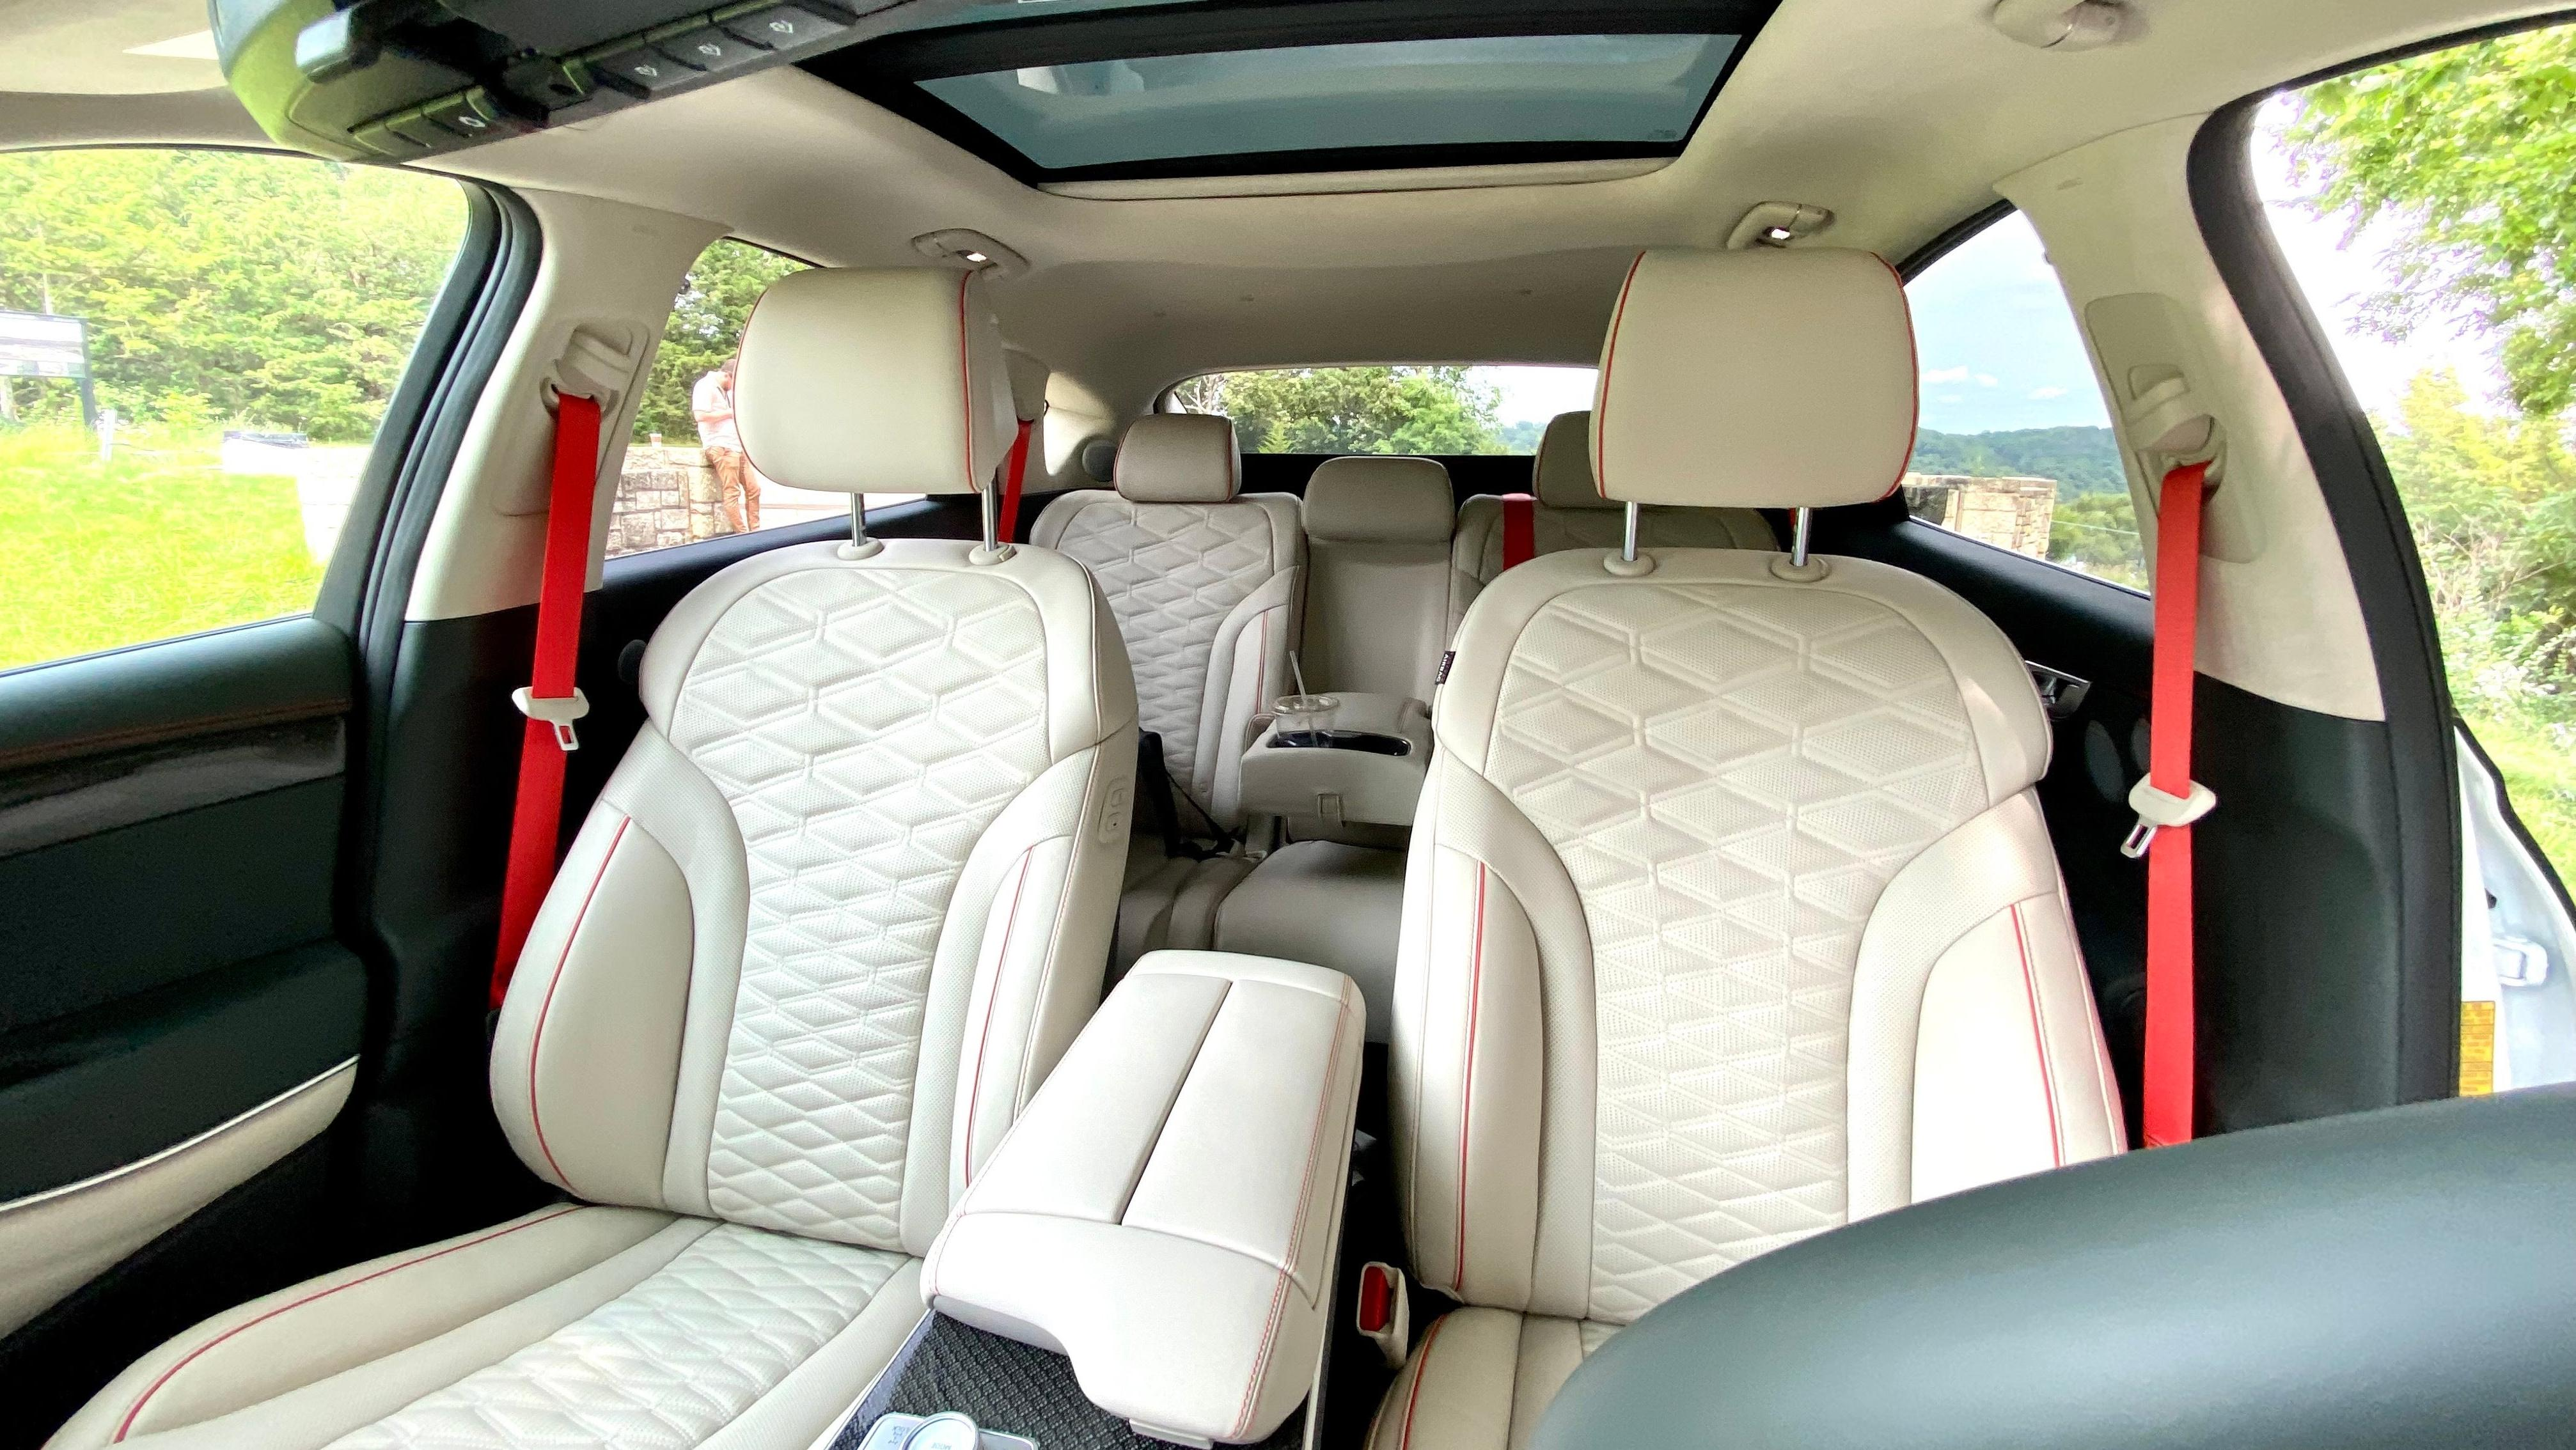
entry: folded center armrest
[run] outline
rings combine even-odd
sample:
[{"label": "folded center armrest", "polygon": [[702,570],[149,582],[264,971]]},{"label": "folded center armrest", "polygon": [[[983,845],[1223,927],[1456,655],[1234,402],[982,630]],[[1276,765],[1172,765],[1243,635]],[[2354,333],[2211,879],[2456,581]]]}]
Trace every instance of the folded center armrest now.
[{"label": "folded center armrest", "polygon": [[923,1295],[932,1308],[983,1330],[1065,1353],[1087,1398],[1146,1434],[1183,1443],[1250,1443],[1269,1435],[1304,1398],[1316,1374],[1332,1300],[1332,1264],[1347,1176],[1366,1009],[1349,977],[1307,964],[1210,952],[1161,951],[1142,958],[1094,1016],[965,1192],[923,1265]]}]

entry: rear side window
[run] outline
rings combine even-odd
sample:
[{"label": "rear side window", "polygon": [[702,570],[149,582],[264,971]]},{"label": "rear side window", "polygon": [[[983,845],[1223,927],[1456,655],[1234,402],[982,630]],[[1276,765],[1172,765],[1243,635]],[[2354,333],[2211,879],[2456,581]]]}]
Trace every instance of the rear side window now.
[{"label": "rear side window", "polygon": [[1239,444],[1245,452],[1278,454],[1533,455],[1549,420],[1557,414],[1591,407],[1595,368],[1567,366],[1390,365],[1242,371],[1202,375],[1174,387],[1166,405],[1178,411],[1226,415],[1235,421]]},{"label": "rear side window", "polygon": [[[767,285],[809,264],[739,240],[722,239],[709,246],[691,266],[674,301],[638,413],[614,501],[607,553],[611,558],[729,535],[847,516],[849,496],[794,488],[762,475],[746,457],[733,418],[733,373],[742,330]],[[880,505],[919,495],[873,495]]]},{"label": "rear side window", "polygon": [[2363,71],[2274,99],[2257,120],[2250,161],[2282,254],[2331,343],[2346,381],[2374,427],[2406,511],[2433,600],[2453,702],[2500,770],[2516,810],[2563,880],[2576,880],[2576,249],[2569,137],[2576,133],[2576,26],[2558,26],[2476,42]]},{"label": "rear side window", "polygon": [[466,211],[458,184],[445,178],[295,157],[208,149],[110,148],[0,155],[0,512],[0,669],[309,611],[370,450],[374,431],[461,244]]},{"label": "rear side window", "polygon": [[2032,225],[2017,211],[1996,221],[1933,262],[1908,284],[1919,356],[1919,429],[1904,487],[1913,516],[1970,537],[2135,589],[2147,587],[2146,565],[2124,464],[2086,348],[2059,280]]}]

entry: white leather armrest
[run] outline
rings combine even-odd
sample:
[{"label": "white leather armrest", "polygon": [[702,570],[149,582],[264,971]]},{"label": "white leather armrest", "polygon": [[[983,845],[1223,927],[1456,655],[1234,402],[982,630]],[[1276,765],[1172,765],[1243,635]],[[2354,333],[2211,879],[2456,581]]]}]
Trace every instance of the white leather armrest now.
[{"label": "white leather armrest", "polygon": [[1350,978],[1307,964],[1210,952],[1164,950],[1142,958],[1091,1020],[967,1189],[923,1266],[923,1296],[934,1309],[984,1330],[1067,1354],[1087,1398],[1150,1436],[1192,1444],[1256,1442],[1274,1430],[1306,1395],[1322,1352],[1357,1090],[1366,1008]]},{"label": "white leather armrest", "polygon": [[1265,727],[1244,754],[1241,771],[1243,808],[1251,813],[1283,816],[1301,825],[1301,837],[1339,829],[1347,823],[1410,826],[1433,748],[1428,708],[1422,702],[1393,694],[1338,694],[1341,703],[1328,723],[1328,729],[1365,732],[1408,740],[1412,748],[1408,755],[1393,756],[1352,749],[1276,748],[1276,724]]}]

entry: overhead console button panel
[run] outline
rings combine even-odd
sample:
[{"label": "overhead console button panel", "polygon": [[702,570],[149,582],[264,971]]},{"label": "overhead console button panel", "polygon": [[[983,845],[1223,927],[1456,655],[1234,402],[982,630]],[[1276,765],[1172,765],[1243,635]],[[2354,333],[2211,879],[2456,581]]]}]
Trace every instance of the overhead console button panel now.
[{"label": "overhead console button panel", "polygon": [[306,0],[214,0],[218,52],[229,83],[264,129],[282,143],[344,159],[410,160],[568,123],[778,64],[791,64],[862,37],[861,16],[892,8],[882,0],[846,4],[823,0],[714,6],[677,0],[341,0],[328,11]]}]

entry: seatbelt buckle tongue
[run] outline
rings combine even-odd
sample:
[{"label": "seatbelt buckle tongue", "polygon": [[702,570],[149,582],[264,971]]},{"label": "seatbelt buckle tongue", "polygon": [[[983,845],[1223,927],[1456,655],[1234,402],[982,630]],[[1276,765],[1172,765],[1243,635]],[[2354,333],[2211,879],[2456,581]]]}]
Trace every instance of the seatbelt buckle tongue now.
[{"label": "seatbelt buckle tongue", "polygon": [[1389,1369],[1401,1369],[1409,1353],[1409,1308],[1405,1273],[1398,1267],[1374,1260],[1362,1266],[1357,1295],[1356,1326],[1360,1333],[1377,1344]]},{"label": "seatbelt buckle tongue", "polygon": [[586,697],[577,686],[568,697],[536,697],[530,687],[520,687],[512,692],[512,702],[524,716],[552,725],[557,746],[567,753],[577,750],[579,745],[573,722],[587,715],[589,707]]},{"label": "seatbelt buckle tongue", "polygon": [[2128,794],[2129,803],[2138,816],[2138,821],[2121,846],[2122,855],[2134,860],[2145,855],[2157,831],[2163,827],[2188,825],[2208,814],[2218,802],[2214,793],[2197,782],[2190,782],[2188,795],[2178,797],[2155,787],[2150,777],[2141,777]]}]

